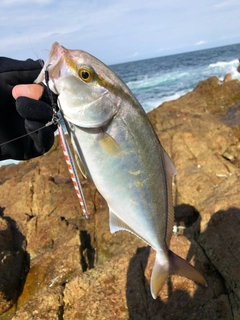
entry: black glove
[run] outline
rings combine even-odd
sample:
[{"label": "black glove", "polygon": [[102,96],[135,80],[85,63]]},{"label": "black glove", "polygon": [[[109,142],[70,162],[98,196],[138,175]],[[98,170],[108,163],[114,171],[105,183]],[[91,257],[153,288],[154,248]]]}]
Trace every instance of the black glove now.
[{"label": "black glove", "polygon": [[[50,105],[50,99],[47,93],[46,87],[40,100],[35,100],[25,97],[20,97],[15,101],[12,95],[12,90],[15,85],[22,84],[32,84],[42,69],[40,62],[29,59],[25,61],[14,60],[9,58],[0,57],[0,160],[9,159],[24,160],[39,156],[50,149],[54,141],[54,133],[56,126],[52,125],[31,134],[31,132],[41,128],[52,119],[53,111]],[[25,134],[30,132],[30,135],[9,143],[2,144]]]}]

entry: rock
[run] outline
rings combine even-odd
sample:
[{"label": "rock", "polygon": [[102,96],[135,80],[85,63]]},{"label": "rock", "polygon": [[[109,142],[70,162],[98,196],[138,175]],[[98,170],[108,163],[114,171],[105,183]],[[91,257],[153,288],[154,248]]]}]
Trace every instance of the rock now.
[{"label": "rock", "polygon": [[232,75],[233,74],[230,73],[226,74],[223,80],[223,82],[228,82],[232,80]]},{"label": "rock", "polygon": [[[13,303],[16,303],[18,297],[21,292],[23,286],[26,278],[27,273],[29,270],[29,256],[26,250],[26,243],[24,235],[17,229],[16,224],[10,217],[0,217],[0,262],[0,314],[4,313],[7,310],[11,307]],[[3,208],[0,210],[3,211]]]},{"label": "rock", "polygon": [[238,208],[231,207],[226,210],[217,211],[212,217],[205,232],[200,235],[198,241],[203,248],[208,258],[212,263],[218,272],[223,278],[231,305],[234,319],[240,319],[240,273],[236,270],[240,270],[240,233],[239,235],[240,227],[240,209]]},{"label": "rock", "polygon": [[[97,267],[97,271],[93,269],[73,279],[66,285],[64,293],[64,316],[68,319],[143,319],[166,319],[166,317],[172,319],[205,319],[209,315],[216,315],[217,304],[222,319],[231,319],[231,314],[228,299],[225,293],[225,287],[214,270],[208,268],[209,285],[209,289],[199,287],[191,281],[177,276],[172,276],[162,290],[159,298],[153,301],[150,291],[149,283],[151,274],[152,265],[155,259],[155,254],[153,250],[148,247],[139,247],[135,254],[131,253],[118,255],[103,265]],[[192,260],[194,254],[198,253],[200,257],[193,260],[200,266],[200,261],[208,266],[208,261],[196,243],[192,243],[184,236],[174,236],[172,242],[175,244],[170,248],[176,252],[181,252],[183,257]],[[199,310],[199,305],[206,305],[205,310]],[[188,258],[189,252],[192,252],[192,256]],[[217,297],[211,301],[214,294]],[[190,308],[192,315],[189,315]],[[215,282],[219,282],[217,286]],[[91,304],[91,308],[87,307]]]},{"label": "rock", "polygon": [[236,80],[220,82],[215,76],[199,83],[193,91],[174,101],[164,103],[156,109],[149,113],[149,117],[164,147],[172,158],[178,171],[174,183],[176,224],[170,246],[173,251],[197,267],[207,280],[208,288],[202,287],[187,279],[172,274],[155,301],[151,296],[149,284],[155,255],[154,251],[132,234],[125,232],[110,234],[107,205],[91,183],[80,177],[89,210],[91,214],[89,220],[82,219],[81,211],[57,138],[52,149],[42,157],[15,165],[0,167],[0,235],[1,263],[0,310],[2,319],[131,319],[137,320],[186,319],[240,319],[239,243],[240,225],[239,220],[240,160],[239,125],[234,119],[240,99],[240,83]]},{"label": "rock", "polygon": [[223,117],[222,120],[222,122],[228,126],[232,127],[235,134],[237,138],[240,138],[240,102],[238,102],[232,106],[231,107]]}]

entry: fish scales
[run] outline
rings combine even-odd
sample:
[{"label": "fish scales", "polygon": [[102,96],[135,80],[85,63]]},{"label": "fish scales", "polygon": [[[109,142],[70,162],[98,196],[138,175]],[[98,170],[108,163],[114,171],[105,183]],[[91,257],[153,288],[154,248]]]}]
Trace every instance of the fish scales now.
[{"label": "fish scales", "polygon": [[[160,241],[164,247],[164,238],[161,236],[166,229],[166,216],[158,216],[152,213],[159,209],[163,212],[167,210],[166,204],[163,200],[167,197],[165,188],[159,189],[157,200],[155,198],[154,191],[161,181],[165,184],[165,176],[160,173],[163,166],[158,163],[162,161],[153,157],[151,152],[152,148],[161,150],[158,140],[148,143],[143,139],[135,140],[136,132],[144,134],[143,130],[139,130],[140,126],[136,126],[137,130],[132,127],[128,132],[127,137],[125,132],[119,133],[116,127],[121,126],[124,121],[120,112],[114,117],[114,121],[104,131],[96,129],[87,129],[75,131],[78,141],[86,141],[81,146],[83,154],[94,183],[106,200],[111,210],[133,230],[139,236],[156,249]],[[107,139],[110,135],[112,141],[108,143],[108,148],[104,146],[104,143],[99,141]],[[100,178],[98,174],[99,171],[105,173]],[[143,215],[142,212],[149,212],[149,215]],[[143,224],[145,227],[143,237],[142,230]],[[146,156],[140,151],[145,149]],[[132,174],[129,172],[138,172],[138,174]],[[113,148],[109,147],[109,144],[113,144]],[[95,134],[89,134],[92,130]],[[118,147],[114,148],[115,143]],[[149,170],[143,170],[144,167]],[[135,148],[131,147],[136,144]]]}]

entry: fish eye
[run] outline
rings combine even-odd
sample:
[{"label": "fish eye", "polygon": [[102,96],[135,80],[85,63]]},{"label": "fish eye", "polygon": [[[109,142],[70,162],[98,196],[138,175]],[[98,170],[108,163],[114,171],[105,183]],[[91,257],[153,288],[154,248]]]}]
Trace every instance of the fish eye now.
[{"label": "fish eye", "polygon": [[89,67],[83,66],[85,67],[81,67],[78,72],[80,78],[85,82],[91,82],[94,78],[94,74],[93,69],[92,71]]}]

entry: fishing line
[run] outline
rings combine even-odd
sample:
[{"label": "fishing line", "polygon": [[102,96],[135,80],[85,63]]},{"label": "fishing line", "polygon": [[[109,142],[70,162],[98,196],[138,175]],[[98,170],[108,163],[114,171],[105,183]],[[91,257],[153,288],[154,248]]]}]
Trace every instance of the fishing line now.
[{"label": "fishing line", "polygon": [[25,137],[28,136],[29,136],[33,133],[37,132],[44,129],[45,128],[52,125],[53,124],[57,124],[52,120],[50,121],[43,126],[35,130],[31,131],[31,133],[27,133],[23,135],[17,137],[7,141],[0,144],[0,147],[7,144],[15,141]]},{"label": "fishing line", "polygon": [[[37,59],[39,62],[42,68],[44,67],[44,60],[40,58],[36,51],[35,51],[33,46],[29,35],[28,36],[29,43],[34,54],[37,58]],[[40,56],[41,56],[43,51],[47,51],[49,54],[49,50],[47,49],[42,49],[40,52]]]}]

